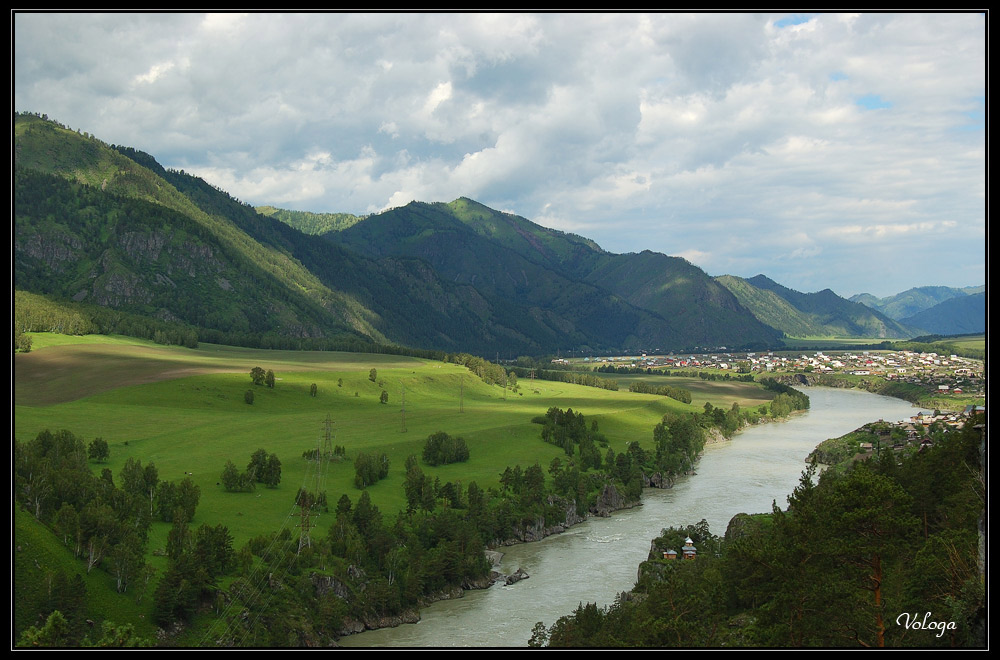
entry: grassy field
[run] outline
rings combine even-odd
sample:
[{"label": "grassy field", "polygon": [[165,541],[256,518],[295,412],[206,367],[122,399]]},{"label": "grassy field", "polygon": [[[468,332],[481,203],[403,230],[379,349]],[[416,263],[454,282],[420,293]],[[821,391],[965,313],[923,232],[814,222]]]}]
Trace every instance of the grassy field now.
[{"label": "grassy field", "polygon": [[[161,480],[179,481],[189,475],[202,490],[193,525],[226,524],[238,549],[250,538],[289,529],[297,537],[298,511],[292,504],[299,487],[326,491],[332,505],[345,493],[356,503],[361,491],[354,487],[354,459],[359,452],[386,453],[391,465],[388,477],[367,489],[373,501],[389,517],[404,507],[404,461],[409,454],[420,455],[426,437],[437,430],[464,437],[471,453],[469,462],[421,469],[442,482],[478,483],[482,488],[496,487],[506,466],[540,464],[545,468],[562,450],[540,440],[541,427],[530,420],[553,406],[572,408],[597,421],[616,453],[635,440],[650,448],[653,428],[667,411],[701,411],[705,401],[728,408],[734,400],[747,407],[767,401],[771,396],[756,385],[661,376],[625,377],[619,392],[554,382],[522,380],[518,393],[487,385],[463,366],[392,355],[254,350],[204,344],[197,349],[170,347],[118,337],[32,334],[33,351],[14,355],[14,438],[27,442],[44,429],[68,429],[88,443],[99,436],[110,444],[111,456],[107,464],[90,463],[95,472],[107,466],[116,478],[128,458],[155,464]],[[65,573],[82,573],[83,566],[29,516],[18,515],[17,536],[27,558],[16,560],[18,584],[34,584],[63,563]],[[87,574],[89,600],[99,599],[98,617],[135,625],[140,634],[151,637],[150,596],[137,606],[132,596],[114,594],[113,579],[104,570]],[[243,470],[258,447],[277,454],[282,464],[282,481],[274,490],[259,484],[255,492],[230,494],[218,482],[227,459]],[[332,444],[346,446],[347,460],[332,464],[320,486],[315,463],[302,458],[303,452],[320,446],[328,414],[332,421]],[[691,389],[695,401],[688,406],[667,397],[628,393],[628,381],[639,378]],[[167,559],[155,551],[165,548],[170,524],[154,521],[147,546],[147,560],[162,576]],[[256,366],[276,372],[276,388],[252,386],[249,371]],[[313,520],[316,535],[326,535],[330,515]],[[256,393],[253,406],[243,400],[248,388]],[[383,386],[389,397],[388,404],[379,403]],[[368,379],[372,368],[377,369],[376,383]],[[317,397],[309,396],[312,383],[317,384]],[[405,420],[401,409],[405,389]]]},{"label": "grassy field", "polygon": [[807,350],[816,348],[850,350],[856,346],[878,344],[886,340],[882,338],[831,337],[830,337],[787,337],[782,340],[788,349],[802,349]]},{"label": "grassy field", "polygon": [[969,349],[986,350],[986,335],[979,335],[977,336],[964,336],[960,338],[951,339],[946,342],[964,348]]},{"label": "grassy field", "polygon": [[[110,444],[111,458],[106,465],[116,477],[129,457],[156,464],[161,479],[178,481],[189,475],[201,487],[201,500],[193,523],[227,524],[238,548],[248,538],[295,524],[293,500],[298,487],[317,488],[314,464],[302,458],[303,452],[320,445],[327,414],[333,422],[333,443],[347,448],[347,460],[332,464],[324,483],[331,503],[345,493],[355,501],[361,492],[353,486],[353,459],[359,452],[384,453],[390,458],[390,477],[368,488],[374,503],[389,515],[404,507],[403,466],[407,455],[421,453],[425,438],[438,430],[464,437],[472,455],[467,463],[422,469],[439,480],[495,486],[505,466],[540,464],[545,468],[562,450],[540,441],[540,427],[529,420],[553,406],[572,409],[596,420],[617,453],[633,440],[651,446],[652,428],[667,411],[699,411],[708,399],[715,405],[756,405],[770,397],[755,385],[661,377],[666,383],[691,389],[696,399],[689,407],[666,397],[628,393],[626,381],[620,392],[546,381],[522,381],[518,393],[487,385],[462,366],[393,355],[255,350],[209,345],[190,350],[119,338],[33,335],[34,351],[14,355],[14,437],[27,442],[43,429],[67,429],[88,441],[100,436]],[[260,486],[252,493],[227,493],[218,483],[227,459],[243,469],[258,447],[277,454],[282,464],[282,481],[276,490]],[[276,388],[253,387],[248,373],[253,366],[275,370]],[[151,532],[150,550],[164,547],[168,525],[157,522]],[[388,404],[379,403],[382,387],[368,379],[373,367],[389,396]],[[256,393],[253,406],[243,402],[248,388]],[[317,384],[317,397],[310,396],[310,384]]]},{"label": "grassy field", "polygon": [[627,390],[632,382],[641,381],[656,385],[665,385],[688,390],[692,395],[691,407],[700,411],[704,408],[705,402],[711,402],[713,406],[728,408],[735,402],[742,407],[750,407],[770,402],[774,394],[761,388],[737,381],[707,380],[697,377],[669,376],[655,373],[653,374],[605,375],[610,379],[617,380],[621,390]]}]

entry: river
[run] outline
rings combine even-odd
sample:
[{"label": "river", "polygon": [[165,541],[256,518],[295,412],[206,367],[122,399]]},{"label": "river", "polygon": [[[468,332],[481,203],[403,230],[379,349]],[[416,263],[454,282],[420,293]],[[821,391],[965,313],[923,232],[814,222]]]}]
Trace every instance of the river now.
[{"label": "river", "polygon": [[526,647],[533,626],[540,621],[549,626],[560,617],[571,613],[580,603],[595,602],[601,607],[613,603],[618,593],[632,588],[639,563],[646,559],[652,538],[658,537],[662,528],[684,526],[706,519],[713,533],[721,536],[734,514],[768,512],[775,500],[782,509],[802,474],[805,456],[823,440],[840,436],[878,418],[894,423],[919,412],[905,401],[849,389],[803,388],[810,398],[811,410],[782,422],[747,428],[731,440],[708,445],[693,475],[679,479],[671,490],[645,489],[642,507],[620,511],[607,518],[594,518],[541,541],[506,548],[500,570],[508,574],[522,567],[530,578],[511,585],[466,592],[464,598],[439,602],[421,610],[421,622],[344,637],[340,642],[344,647]]}]

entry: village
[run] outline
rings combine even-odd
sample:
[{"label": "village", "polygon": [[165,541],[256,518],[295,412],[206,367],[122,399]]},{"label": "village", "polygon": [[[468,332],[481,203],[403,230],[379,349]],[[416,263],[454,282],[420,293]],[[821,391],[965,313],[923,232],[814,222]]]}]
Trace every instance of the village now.
[{"label": "village", "polygon": [[881,420],[866,425],[858,430],[874,434],[879,439],[875,442],[862,442],[860,446],[861,452],[866,454],[877,453],[882,449],[891,448],[896,451],[901,451],[908,446],[926,447],[933,445],[933,431],[939,428],[960,429],[973,414],[985,413],[985,406],[970,406],[958,412],[946,412],[936,411],[932,413],[921,412],[903,421],[888,423]]},{"label": "village", "polygon": [[888,450],[899,452],[909,449],[918,451],[932,445],[935,431],[961,428],[972,415],[986,412],[986,406],[966,404],[971,398],[985,398],[985,380],[984,367],[981,361],[953,355],[907,351],[845,351],[804,353],[784,351],[734,353],[720,352],[694,355],[646,355],[552,360],[555,364],[578,367],[582,365],[607,373],[697,372],[702,378],[799,374],[806,376],[834,375],[861,382],[867,377],[917,385],[930,394],[936,403],[943,402],[939,408],[919,412],[908,419],[891,422],[880,420],[856,430],[872,437],[872,442],[853,443],[852,455],[855,461]]},{"label": "village", "polygon": [[803,353],[783,351],[737,353],[721,352],[693,355],[646,355],[588,358],[568,360],[562,358],[552,359],[553,364],[568,366],[587,366],[599,371],[624,370],[682,370],[734,375],[747,374],[832,374],[861,377],[869,376],[878,377],[891,381],[917,384],[943,395],[985,396],[985,381],[984,366],[981,361],[953,355],[907,351],[848,351]]}]

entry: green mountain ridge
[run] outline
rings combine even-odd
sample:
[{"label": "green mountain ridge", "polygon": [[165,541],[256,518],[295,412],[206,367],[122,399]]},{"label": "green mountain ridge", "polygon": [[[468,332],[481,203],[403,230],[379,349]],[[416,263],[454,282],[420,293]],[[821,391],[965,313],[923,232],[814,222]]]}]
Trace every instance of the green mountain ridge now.
[{"label": "green mountain ridge", "polygon": [[605,256],[586,277],[587,281],[614,292],[634,305],[656,312],[666,319],[674,330],[693,336],[700,346],[774,346],[780,343],[782,332],[764,321],[755,317],[731,292],[701,270],[683,259],[649,251],[634,254]]},{"label": "green mountain ridge", "polygon": [[81,301],[199,329],[205,340],[271,347],[316,346],[305,341],[369,343],[485,355],[538,355],[563,351],[691,350],[697,348],[759,348],[780,346],[782,335],[911,336],[906,329],[830,292],[803,295],[773,283],[735,287],[735,280],[712,277],[683,259],[652,252],[612,254],[585,237],[546,228],[522,217],[493,209],[466,197],[445,203],[415,202],[372,215],[321,214],[247,205],[199,178],[162,167],[153,156],[129,147],[110,145],[32,114],[14,116],[14,288],[61,299]]},{"label": "green mountain ridge", "polygon": [[547,350],[570,349],[583,346],[598,348],[648,346],[666,332],[665,323],[647,311],[636,308],[596,287],[571,279],[546,257],[547,252],[509,235],[505,237],[508,245],[513,241],[517,247],[510,247],[472,228],[455,215],[448,204],[413,202],[405,206],[384,212],[342,231],[323,234],[331,242],[380,262],[391,259],[415,260],[425,264],[444,281],[474,289],[488,306],[502,316],[505,325],[526,337],[532,337]]},{"label": "green mountain ridge", "polygon": [[[256,242],[225,217],[207,213],[163,177],[166,173],[147,155],[127,149],[118,149],[28,114],[15,117],[15,287],[235,333],[275,333],[296,337],[347,335],[379,338],[369,313],[344,294],[329,288],[287,254]],[[178,172],[174,178],[190,178]]]},{"label": "green mountain ridge", "polygon": [[271,206],[259,206],[254,209],[262,215],[275,218],[305,234],[317,235],[332,231],[338,231],[344,229],[364,220],[366,216],[360,216],[344,213],[318,213],[281,209]]},{"label": "green mountain ridge", "polygon": [[496,211],[463,197],[449,204],[416,202],[371,217],[344,230],[325,233],[327,239],[376,259],[392,256],[422,259],[445,279],[473,286],[487,299],[499,305],[514,299],[527,306],[530,316],[556,333],[590,336],[598,345],[653,349],[728,345],[751,346],[775,345],[781,334],[757,321],[739,305],[735,298],[704,272],[680,258],[653,253],[618,255],[606,252],[589,239],[545,228],[517,215]]},{"label": "green mountain ridge", "polygon": [[813,293],[802,293],[783,286],[762,275],[747,279],[727,275],[718,278],[718,282],[732,291],[742,305],[750,310],[761,321],[783,331],[786,335],[802,337],[875,337],[889,339],[908,338],[918,334],[916,330],[905,326],[859,303],[842,298],[829,289]]}]

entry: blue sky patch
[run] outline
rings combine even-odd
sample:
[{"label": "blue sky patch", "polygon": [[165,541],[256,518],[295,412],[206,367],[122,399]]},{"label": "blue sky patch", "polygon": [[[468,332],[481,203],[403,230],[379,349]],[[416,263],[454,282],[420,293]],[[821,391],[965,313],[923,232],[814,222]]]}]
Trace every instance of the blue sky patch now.
[{"label": "blue sky patch", "polygon": [[954,129],[961,132],[968,132],[983,131],[985,126],[985,97],[976,97],[975,101],[979,104],[978,108],[961,113],[966,122]]},{"label": "blue sky patch", "polygon": [[808,22],[812,18],[812,14],[792,14],[774,22],[774,27],[783,28]]},{"label": "blue sky patch", "polygon": [[893,106],[890,102],[883,100],[878,94],[869,94],[858,98],[855,102],[858,105],[867,110],[873,110],[887,108]]}]

